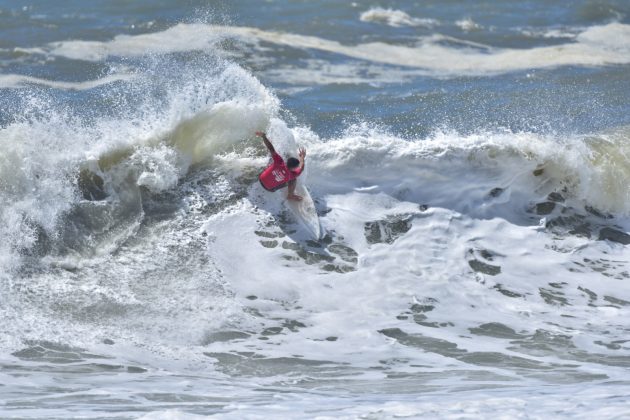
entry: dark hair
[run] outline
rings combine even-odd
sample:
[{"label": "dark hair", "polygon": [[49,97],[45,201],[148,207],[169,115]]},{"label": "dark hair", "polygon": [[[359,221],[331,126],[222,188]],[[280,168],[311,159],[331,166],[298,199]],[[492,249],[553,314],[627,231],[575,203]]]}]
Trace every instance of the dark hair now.
[{"label": "dark hair", "polygon": [[300,163],[300,162],[297,158],[291,157],[287,159],[287,166],[289,169],[293,169],[298,167]]}]

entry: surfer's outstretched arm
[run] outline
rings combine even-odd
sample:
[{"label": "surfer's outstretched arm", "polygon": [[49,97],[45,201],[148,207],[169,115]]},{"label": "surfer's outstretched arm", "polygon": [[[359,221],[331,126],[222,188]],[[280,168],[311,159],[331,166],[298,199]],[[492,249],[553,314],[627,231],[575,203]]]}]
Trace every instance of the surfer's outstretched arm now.
[{"label": "surfer's outstretched arm", "polygon": [[261,131],[254,133],[258,136],[261,137],[265,145],[269,151],[272,155],[275,153],[275,150],[273,146],[269,140],[264,132],[259,132]]}]

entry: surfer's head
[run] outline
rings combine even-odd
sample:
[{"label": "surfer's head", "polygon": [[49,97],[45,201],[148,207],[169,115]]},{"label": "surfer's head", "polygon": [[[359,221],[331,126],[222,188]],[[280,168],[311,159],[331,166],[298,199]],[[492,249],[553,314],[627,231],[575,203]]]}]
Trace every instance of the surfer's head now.
[{"label": "surfer's head", "polygon": [[289,159],[288,157],[286,164],[288,169],[289,168],[290,170],[294,170],[298,168],[300,164],[300,162],[297,158],[291,157]]}]

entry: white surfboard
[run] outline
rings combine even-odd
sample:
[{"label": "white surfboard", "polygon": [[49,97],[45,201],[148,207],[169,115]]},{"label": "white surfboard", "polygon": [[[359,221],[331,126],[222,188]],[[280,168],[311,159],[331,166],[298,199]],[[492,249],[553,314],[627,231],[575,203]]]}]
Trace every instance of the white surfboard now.
[{"label": "white surfboard", "polygon": [[318,215],[317,214],[313,200],[305,186],[298,180],[295,190],[295,194],[302,197],[302,201],[286,200],[284,201],[301,226],[308,232],[312,239],[317,240],[321,238],[322,231]]}]

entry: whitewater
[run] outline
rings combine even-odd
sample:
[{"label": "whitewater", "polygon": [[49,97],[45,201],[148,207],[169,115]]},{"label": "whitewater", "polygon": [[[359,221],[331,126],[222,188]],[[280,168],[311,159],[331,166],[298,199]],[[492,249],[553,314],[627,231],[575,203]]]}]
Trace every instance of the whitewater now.
[{"label": "whitewater", "polygon": [[[630,121],[629,117],[630,10],[620,1],[599,9],[586,2],[554,9],[562,24],[545,22],[538,2],[521,3],[523,22],[497,2],[488,15],[463,6],[411,6],[399,1],[378,6],[328,4],[321,10],[296,2],[272,2],[253,19],[252,2],[240,1],[214,10],[197,1],[181,8],[148,0],[133,6],[97,6],[93,14],[57,11],[53,5],[0,5],[0,19],[5,37],[0,52],[0,417],[9,419],[394,418],[624,418],[630,415],[630,345]],[[303,181],[314,200],[324,234],[314,242],[283,203],[285,192],[267,193],[256,179],[270,159],[255,131],[266,131],[277,150],[285,156],[296,142],[308,151]]]}]

